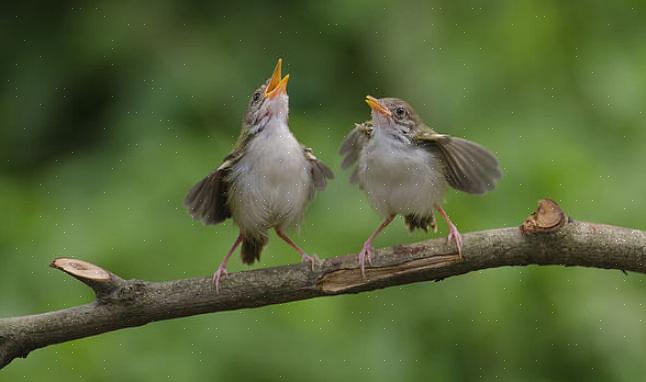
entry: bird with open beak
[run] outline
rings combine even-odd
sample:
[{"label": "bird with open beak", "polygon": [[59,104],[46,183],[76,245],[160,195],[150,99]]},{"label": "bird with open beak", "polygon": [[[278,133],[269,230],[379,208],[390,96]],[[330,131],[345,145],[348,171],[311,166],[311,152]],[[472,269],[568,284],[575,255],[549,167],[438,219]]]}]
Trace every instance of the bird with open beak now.
[{"label": "bird with open beak", "polygon": [[288,126],[288,97],[286,89],[290,75],[281,76],[282,60],[279,59],[271,78],[252,93],[239,138],[232,152],[224,158],[223,163],[209,175],[196,184],[188,193],[185,199],[185,206],[192,217],[206,224],[217,224],[231,217],[239,229],[239,234],[213,276],[213,285],[219,293],[221,279],[226,273],[227,261],[240,244],[242,263],[250,264],[259,259],[262,250],[268,240],[268,230],[274,228],[278,236],[298,252],[304,262],[308,262],[314,267],[315,258],[308,255],[286,235],[285,230],[299,224],[309,203],[317,192],[324,189],[328,179],[334,178],[331,170],[313,155],[312,150],[301,145],[291,133]]},{"label": "bird with open beak", "polygon": [[357,163],[350,179],[365,191],[372,206],[383,216],[384,220],[365,242],[358,256],[361,271],[365,278],[365,262],[371,263],[372,242],[393,220],[397,214],[403,215],[409,230],[431,228],[435,231],[434,209],[438,211],[447,222],[449,229],[448,241],[455,241],[458,255],[462,257],[462,236],[440,204],[448,186],[461,191],[474,194],[482,194],[493,189],[501,175],[496,158],[488,151],[474,142],[437,133],[427,126],[408,103],[395,97],[378,99],[367,95],[366,100],[371,109],[372,120],[356,125],[341,145],[340,152],[344,157],[341,167],[346,168]]}]

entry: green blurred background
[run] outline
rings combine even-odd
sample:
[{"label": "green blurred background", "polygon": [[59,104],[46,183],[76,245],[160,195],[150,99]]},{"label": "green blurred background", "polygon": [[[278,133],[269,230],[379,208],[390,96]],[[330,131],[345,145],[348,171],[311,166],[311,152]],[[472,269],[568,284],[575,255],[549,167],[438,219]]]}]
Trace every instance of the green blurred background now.
[{"label": "green blurred background", "polygon": [[[232,223],[206,227],[192,221],[181,207],[187,189],[219,163],[235,142],[249,94],[269,76],[279,56],[290,75],[291,131],[335,171],[338,178],[312,204],[297,240],[307,250],[324,258],[355,252],[380,219],[339,167],[338,144],[354,123],[369,117],[364,95],[404,97],[438,131],[474,139],[497,153],[505,173],[497,189],[483,198],[449,192],[445,207],[463,232],[520,224],[541,197],[554,197],[574,218],[646,229],[646,8],[643,1],[401,1],[289,1],[273,3],[160,0],[156,2],[59,2],[3,6],[0,15],[0,172],[0,316],[14,316],[58,309],[92,301],[90,289],[46,265],[57,256],[77,257],[99,264],[126,278],[159,280],[210,275],[236,236]],[[482,271],[436,283],[422,283],[353,296],[339,296],[255,309],[184,318],[106,334],[36,351],[25,360],[16,360],[0,374],[0,381],[73,380],[105,381],[318,380],[641,380],[646,372],[646,286],[642,275],[602,270],[536,266]],[[258,268],[295,263],[299,257],[273,235]],[[409,234],[399,220],[375,244],[382,246],[418,241],[435,236],[422,233]],[[245,270],[237,257],[230,264],[230,271]]]}]

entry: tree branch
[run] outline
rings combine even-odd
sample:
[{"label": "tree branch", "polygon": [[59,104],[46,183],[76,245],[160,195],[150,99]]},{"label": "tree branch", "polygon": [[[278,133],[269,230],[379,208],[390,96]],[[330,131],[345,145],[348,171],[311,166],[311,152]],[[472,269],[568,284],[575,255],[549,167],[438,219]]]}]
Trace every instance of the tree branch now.
[{"label": "tree branch", "polygon": [[128,327],[140,326],[150,322],[205,313],[256,307],[329,295],[355,293],[415,282],[442,279],[476,270],[505,266],[536,265],[562,265],[624,270],[646,273],[646,231],[570,220],[552,200],[541,200],[537,210],[518,228],[504,228],[464,234],[463,259],[458,258],[453,245],[439,239],[381,249],[373,256],[373,264],[366,269],[366,278],[362,278],[355,255],[325,259],[313,271],[306,265],[300,264],[228,274],[223,281],[219,295],[212,287],[210,277],[158,282],[122,279],[108,271],[84,261],[65,258],[57,259],[50,265],[78,279],[93,289],[97,299],[89,304],[41,314],[0,319],[0,369],[18,357],[25,357],[33,350],[54,344]]}]

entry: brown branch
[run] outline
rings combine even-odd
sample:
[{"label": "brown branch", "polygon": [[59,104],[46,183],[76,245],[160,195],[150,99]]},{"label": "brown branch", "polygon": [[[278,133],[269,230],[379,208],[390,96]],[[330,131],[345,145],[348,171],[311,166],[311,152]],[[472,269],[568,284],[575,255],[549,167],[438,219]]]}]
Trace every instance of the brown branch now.
[{"label": "brown branch", "polygon": [[354,293],[421,281],[438,280],[480,269],[531,264],[577,266],[624,270],[646,273],[646,231],[569,220],[556,203],[549,200],[541,200],[538,209],[518,228],[504,228],[464,234],[463,260],[457,257],[453,246],[440,239],[381,249],[373,256],[373,265],[366,269],[367,278],[362,277],[354,255],[326,259],[313,271],[306,265],[292,265],[230,274],[223,281],[219,295],[212,289],[210,277],[160,282],[125,280],[93,264],[73,259],[56,259],[51,265],[73,276],[93,289],[97,297],[92,303],[67,309],[34,315],[0,319],[0,368],[10,363],[14,358],[25,357],[33,350],[54,344],[128,327],[139,326],[150,322],[205,313],[256,307],[335,294]]}]

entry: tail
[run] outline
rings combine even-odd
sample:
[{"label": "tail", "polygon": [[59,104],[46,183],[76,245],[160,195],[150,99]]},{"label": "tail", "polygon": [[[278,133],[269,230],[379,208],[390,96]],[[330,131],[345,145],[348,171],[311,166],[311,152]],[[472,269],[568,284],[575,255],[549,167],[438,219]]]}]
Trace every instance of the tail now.
[{"label": "tail", "polygon": [[262,250],[267,243],[268,242],[268,238],[266,234],[261,235],[256,237],[244,236],[241,248],[241,258],[243,263],[248,264],[252,264],[256,261],[259,261]]},{"label": "tail", "polygon": [[437,228],[433,213],[428,216],[422,217],[415,215],[405,215],[405,222],[408,227],[409,231],[413,232],[417,228],[421,229],[427,232],[429,227],[435,232],[437,232]]}]

